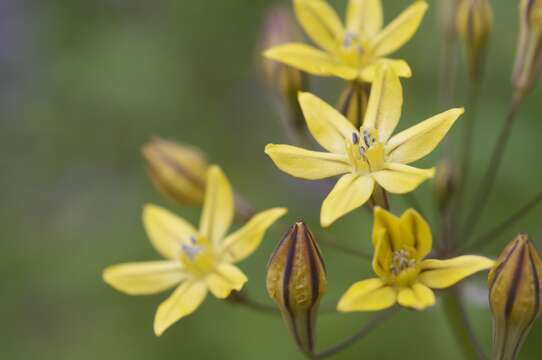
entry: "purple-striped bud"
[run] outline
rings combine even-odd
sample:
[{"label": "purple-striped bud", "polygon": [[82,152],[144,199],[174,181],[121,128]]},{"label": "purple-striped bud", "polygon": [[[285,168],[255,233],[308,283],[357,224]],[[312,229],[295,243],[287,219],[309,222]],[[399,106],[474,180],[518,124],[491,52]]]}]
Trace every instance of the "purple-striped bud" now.
[{"label": "purple-striped bud", "polygon": [[494,267],[489,274],[489,300],[493,317],[493,348],[495,360],[512,360],[516,359],[525,340],[533,324],[541,312],[542,262],[539,254],[527,235],[519,234],[505,249],[497,260]]},{"label": "purple-striped bud", "polygon": [[370,90],[370,84],[354,82],[350,82],[340,96],[336,106],[336,109],[344,115],[356,128],[360,128],[363,122],[363,121],[367,107]]},{"label": "purple-striped bud", "polygon": [[305,353],[312,354],[314,349],[314,333],[318,307],[321,299],[327,288],[327,277],[324,262],[317,243],[306,225],[301,221],[291,226],[280,242],[269,260],[267,271],[267,290],[271,298],[276,302],[289,329],[298,347]]},{"label": "purple-striped bud", "polygon": [[158,190],[165,195],[182,204],[201,205],[203,201],[206,172],[208,165],[204,155],[198,148],[165,140],[160,138],[155,138],[142,147],[142,153],[147,165],[149,174],[153,183]]},{"label": "purple-striped bud", "polygon": [[519,37],[512,80],[514,86],[520,94],[527,94],[533,87],[542,70],[542,0],[521,0],[519,6],[519,18],[520,28]]},{"label": "purple-striped bud", "polygon": [[472,80],[478,80],[482,73],[482,69],[489,36],[492,28],[493,14],[489,0],[461,0],[458,7],[457,14],[457,28],[463,42],[467,55],[470,76]]}]

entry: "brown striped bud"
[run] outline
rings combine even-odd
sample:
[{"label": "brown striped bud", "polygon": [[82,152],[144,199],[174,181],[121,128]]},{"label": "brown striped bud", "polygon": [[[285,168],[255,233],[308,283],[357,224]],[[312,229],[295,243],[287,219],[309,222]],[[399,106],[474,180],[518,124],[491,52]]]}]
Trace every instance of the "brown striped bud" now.
[{"label": "brown striped bud", "polygon": [[523,95],[528,93],[534,85],[542,70],[542,0],[521,0],[519,6],[519,19],[520,27],[518,43],[512,80],[514,86],[519,93]]},{"label": "brown striped bud", "polygon": [[336,106],[337,110],[343,114],[356,128],[360,128],[364,118],[367,107],[370,90],[370,84],[354,81],[349,83],[340,96]]},{"label": "brown striped bud", "polygon": [[516,359],[525,340],[533,324],[541,312],[542,262],[539,254],[527,235],[519,234],[512,243],[507,246],[498,259],[489,274],[489,300],[493,317],[493,342],[494,360],[512,360]]},{"label": "brown striped bud", "polygon": [[290,10],[284,5],[275,5],[267,13],[265,18],[260,41],[258,59],[267,84],[276,97],[285,122],[289,130],[297,132],[304,131],[305,121],[298,102],[297,98],[298,92],[307,90],[307,78],[305,74],[299,70],[279,62],[267,59],[261,56],[261,52],[273,47],[279,45],[300,40],[301,36]]},{"label": "brown striped bud", "polygon": [[457,28],[463,42],[467,55],[470,76],[472,80],[478,80],[482,73],[482,68],[489,37],[492,28],[493,18],[493,14],[489,0],[461,0],[458,7],[457,14]]},{"label": "brown striped bud", "polygon": [[204,155],[200,150],[194,147],[165,140],[159,138],[155,138],[143,146],[142,153],[147,165],[148,171],[152,181],[156,188],[165,195],[182,204],[202,205],[205,187],[205,178],[208,165]]},{"label": "brown striped bud", "polygon": [[267,290],[271,298],[276,302],[289,329],[298,347],[305,353],[312,354],[314,349],[314,334],[316,318],[319,303],[327,288],[327,280],[325,266],[317,243],[306,225],[301,221],[291,226],[280,242],[269,260],[267,271]]}]

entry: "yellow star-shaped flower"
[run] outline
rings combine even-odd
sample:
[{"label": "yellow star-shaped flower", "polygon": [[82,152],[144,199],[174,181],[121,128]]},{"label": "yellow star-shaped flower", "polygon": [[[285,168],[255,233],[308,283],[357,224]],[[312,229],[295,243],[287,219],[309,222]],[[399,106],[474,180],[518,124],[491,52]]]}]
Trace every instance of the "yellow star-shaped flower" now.
[{"label": "yellow star-shaped flower", "polygon": [[357,129],[339,112],[314,95],[307,93],[300,93],[299,99],[309,130],[316,140],[329,153],[306,150],[295,146],[268,144],[264,150],[282,171],[296,177],[313,180],[342,175],[333,189],[322,204],[320,219],[322,226],[326,227],[345,214],[363,205],[372,195],[376,183],[390,193],[402,194],[413,191],[425,180],[434,176],[434,169],[420,169],[407,165],[425,156],[434,150],[457,119],[463,112],[463,108],[452,109],[437,115],[397,134],[392,136],[400,118],[402,105],[402,89],[398,76],[392,68],[386,65],[377,69],[370,96],[367,110],[361,129]]},{"label": "yellow star-shaped flower", "polygon": [[156,335],[160,335],[170,326],[183,317],[192,313],[203,301],[209,291],[218,298],[225,298],[234,290],[240,290],[248,279],[235,264],[250,255],[259,245],[267,229],[279,218],[288,211],[283,208],[274,208],[255,215],[246,225],[229,235],[225,235],[232,222],[234,214],[234,203],[232,190],[229,182],[219,167],[211,166],[207,172],[207,185],[202,216],[198,230],[181,218],[164,209],[154,205],[146,205],[143,212],[143,221],[152,245],[167,260],[119,264],[109,267],[103,273],[104,281],[119,291],[132,295],[154,294],[178,286],[172,295],[159,306],[155,316],[154,329]]},{"label": "yellow star-shaped flower", "polygon": [[325,0],[294,0],[295,13],[299,22],[307,34],[322,50],[310,46],[302,43],[291,43],[277,46],[267,50],[264,54],[267,58],[281,62],[315,75],[324,76],[335,76],[348,80],[354,80],[359,79],[366,82],[372,82],[377,64],[388,63],[393,67],[399,76],[411,77],[411,69],[404,60],[396,60],[385,58],[405,44],[415,33],[428,7],[424,1],[417,1],[408,8],[387,26],[383,28],[383,17],[381,0],[349,0],[346,17],[346,25],[342,24],[338,16],[331,6]]},{"label": "yellow star-shaped flower", "polygon": [[432,249],[432,236],[430,227],[424,219],[413,209],[408,210],[399,218],[380,208],[376,207],[372,240],[375,251],[372,266],[378,277],[358,282],[352,285],[342,297],[337,306],[338,311],[344,312],[361,311],[373,311],[386,309],[397,303],[405,307],[421,310],[433,305],[436,301],[432,289],[439,289],[446,288],[479,271],[490,269],[495,261],[484,257],[470,255],[457,257],[445,260],[424,259]]}]

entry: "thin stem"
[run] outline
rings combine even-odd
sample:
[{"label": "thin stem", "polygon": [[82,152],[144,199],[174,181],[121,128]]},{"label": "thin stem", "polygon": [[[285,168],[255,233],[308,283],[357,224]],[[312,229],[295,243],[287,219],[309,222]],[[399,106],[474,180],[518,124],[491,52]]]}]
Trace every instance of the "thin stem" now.
[{"label": "thin stem", "polygon": [[392,314],[396,313],[399,309],[398,307],[394,307],[386,311],[381,312],[373,317],[360,328],[356,333],[333,346],[314,355],[313,358],[316,359],[323,359],[336,354],[347,348],[363,338],[389,318]]},{"label": "thin stem", "polygon": [[371,197],[373,205],[375,206],[379,206],[387,210],[390,210],[390,205],[388,197],[386,190],[376,183],[375,186],[372,197]]},{"label": "thin stem", "polygon": [[523,206],[500,223],[492,229],[487,232],[483,235],[479,237],[469,246],[462,250],[463,251],[482,250],[490,244],[496,239],[507,229],[518,221],[520,220],[532,210],[538,206],[542,200],[542,190],[532,199]]},{"label": "thin stem", "polygon": [[480,95],[480,87],[481,81],[476,81],[472,80],[469,85],[467,104],[466,111],[467,109],[466,118],[463,122],[463,143],[461,147],[462,151],[461,157],[460,176],[460,182],[458,187],[457,202],[455,205],[456,209],[456,213],[460,214],[462,209],[464,198],[467,192],[470,167],[470,161],[472,158],[472,144],[475,128],[475,124],[478,111],[478,107]]},{"label": "thin stem", "polygon": [[503,127],[493,150],[492,156],[484,177],[477,192],[478,196],[476,198],[473,206],[467,218],[467,222],[463,230],[463,239],[467,239],[474,231],[478,222],[482,216],[487,204],[488,199],[494,186],[495,182],[511,132],[518,109],[522,99],[522,94],[516,93],[513,97],[511,105]]},{"label": "thin stem", "polygon": [[463,303],[460,297],[459,288],[455,287],[444,292],[442,297],[444,309],[449,323],[458,343],[463,353],[465,359],[478,359],[487,360],[488,358],[485,354],[472,328]]},{"label": "thin stem", "polygon": [[237,305],[241,305],[246,307],[257,312],[262,313],[268,315],[280,316],[280,313],[277,307],[268,304],[262,303],[250,298],[246,293],[242,292],[234,292],[226,299],[231,303]]},{"label": "thin stem", "polygon": [[349,255],[363,258],[368,260],[372,260],[372,255],[366,252],[362,251],[340,244],[334,239],[326,237],[323,233],[319,233],[317,238],[322,245],[328,246],[345,254]]}]

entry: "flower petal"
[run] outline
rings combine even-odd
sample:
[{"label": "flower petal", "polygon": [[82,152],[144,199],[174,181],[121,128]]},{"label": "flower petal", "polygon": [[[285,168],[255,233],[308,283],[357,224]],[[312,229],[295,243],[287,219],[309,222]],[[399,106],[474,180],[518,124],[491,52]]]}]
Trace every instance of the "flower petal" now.
[{"label": "flower petal", "polygon": [[358,69],[343,64],[323,51],[314,48],[305,44],[293,43],[273,47],[265,52],[264,56],[272,60],[278,61],[311,74],[321,76],[336,76],[348,80],[352,80],[358,77]]},{"label": "flower petal", "polygon": [[372,83],[375,77],[377,69],[383,66],[388,66],[392,68],[399,77],[404,78],[409,78],[413,75],[410,67],[406,61],[386,58],[382,58],[375,61],[371,64],[364,67],[361,71],[360,76],[363,81],[367,82]]},{"label": "flower petal", "polygon": [[341,114],[334,108],[319,98],[312,94],[308,93],[299,93],[299,101],[309,130],[317,142],[328,151],[337,154],[345,154],[345,141],[351,141],[352,134],[358,130]]},{"label": "flower petal", "polygon": [[159,253],[164,257],[172,259],[177,257],[183,243],[189,243],[190,237],[197,236],[197,232],[191,224],[167,210],[152,204],[146,204],[143,210],[143,223],[149,238],[152,244]]},{"label": "flower petal", "polygon": [[342,24],[335,10],[324,0],[294,0],[294,7],[297,18],[299,22],[309,37],[317,44],[324,49],[333,52],[337,49],[341,41],[344,31]]},{"label": "flower petal", "polygon": [[381,186],[388,192],[398,194],[402,194],[410,192],[416,189],[424,181],[433,177],[435,172],[433,168],[429,169],[421,169],[398,163],[386,163],[384,170],[372,173],[371,175],[377,182]]},{"label": "flower petal", "polygon": [[391,241],[387,233],[386,229],[379,228],[374,236],[377,239],[375,245],[375,249],[373,258],[372,262],[372,266],[374,271],[379,277],[384,278],[389,275],[390,271],[390,261],[392,258],[392,246]]},{"label": "flower petal", "polygon": [[209,290],[216,297],[221,299],[225,298],[234,290],[239,291],[248,280],[244,273],[238,268],[236,266],[229,263],[222,263],[217,266],[214,272],[209,274],[206,278],[206,282]]},{"label": "flower petal", "polygon": [[418,278],[420,282],[432,288],[440,289],[449,287],[469,276],[477,272],[491,268],[495,262],[487,257],[467,255],[445,260],[440,260],[432,259],[424,260],[421,264],[421,272]]},{"label": "flower petal", "polygon": [[179,286],[168,299],[161,303],[156,312],[154,323],[154,331],[157,336],[159,336],[169,327],[174,323],[183,317],[188,315],[195,311],[203,301],[207,293],[207,288],[204,282],[198,281],[187,281]]},{"label": "flower petal", "polygon": [[371,177],[352,174],[346,174],[341,177],[333,189],[328,195],[322,204],[321,213],[321,225],[326,228],[339,218],[349,212],[363,205],[369,199],[373,192],[374,186],[374,181]]},{"label": "flower petal", "polygon": [[255,251],[260,244],[267,229],[279,218],[288,212],[286,208],[274,208],[259,213],[252,217],[248,223],[235,232],[227,236],[224,240],[221,251],[223,260],[231,262],[237,262],[242,260]]},{"label": "flower petal", "polygon": [[346,173],[352,171],[352,166],[349,164],[345,155],[341,155],[307,150],[293,146],[285,145],[268,144],[265,149],[265,153],[270,156],[277,167],[283,171],[295,177],[312,180],[326,178]]},{"label": "flower petal", "polygon": [[416,210],[410,208],[401,215],[399,220],[403,226],[413,234],[414,242],[413,246],[417,251],[417,259],[422,259],[432,250],[432,233],[429,225],[427,222]]},{"label": "flower petal", "polygon": [[424,1],[417,1],[411,5],[374,37],[373,46],[375,56],[384,56],[390,54],[404,45],[416,32],[423,18],[428,6]]},{"label": "flower petal", "polygon": [[403,100],[403,96],[402,87],[398,76],[391,67],[384,65],[377,70],[371,89],[367,110],[363,124],[364,127],[377,129],[380,142],[385,143],[394,131],[401,116],[401,112]]},{"label": "flower petal", "polygon": [[234,214],[234,205],[233,194],[230,183],[220,168],[214,165],[209,167],[207,174],[205,197],[200,224],[200,230],[201,234],[207,237],[213,244],[218,245],[226,233],[232,222]]},{"label": "flower petal", "polygon": [[356,34],[360,34],[369,39],[376,35],[382,28],[383,20],[383,13],[381,0],[349,0],[347,9],[346,20],[347,30]]},{"label": "flower petal", "polygon": [[373,215],[374,215],[374,221],[372,237],[373,248],[378,249],[378,242],[386,240],[389,244],[391,251],[400,250],[404,241],[403,233],[400,222],[398,217],[380,207],[375,207]]},{"label": "flower petal", "polygon": [[426,308],[435,304],[435,296],[432,290],[426,286],[420,283],[416,283],[410,287],[404,287],[400,289],[398,295],[397,300],[399,304],[405,307],[412,308],[418,310],[422,310]]},{"label": "flower petal", "polygon": [[386,145],[386,151],[388,155],[388,160],[392,162],[397,162],[407,164],[422,158],[434,150],[455,122],[464,112],[464,108],[455,108],[439,114],[393,136]]},{"label": "flower petal", "polygon": [[188,277],[183,269],[179,261],[150,261],[146,262],[125,263],[111,266],[105,269],[103,273],[103,278],[105,282],[117,290],[130,295],[144,295],[158,293],[176,285]]},{"label": "flower petal", "polygon": [[397,297],[397,292],[391,287],[384,284],[383,281],[377,278],[365,280],[353,284],[341,298],[337,306],[337,310],[340,312],[363,311],[374,311],[386,309],[394,305]]}]

